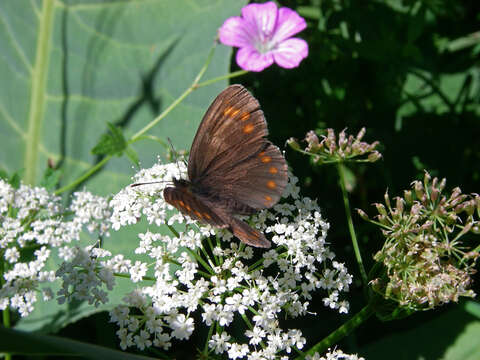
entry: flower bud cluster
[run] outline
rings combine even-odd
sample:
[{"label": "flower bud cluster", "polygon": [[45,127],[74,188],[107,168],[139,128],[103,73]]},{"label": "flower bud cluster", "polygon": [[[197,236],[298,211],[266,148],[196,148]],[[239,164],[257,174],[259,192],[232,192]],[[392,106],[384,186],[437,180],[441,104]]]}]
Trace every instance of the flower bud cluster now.
[{"label": "flower bud cluster", "polygon": [[[470,288],[476,260],[479,256],[478,251],[472,251],[471,239],[465,240],[464,236],[469,233],[478,234],[479,224],[478,219],[480,212],[480,197],[476,194],[466,195],[457,187],[449,193],[445,192],[446,179],[432,178],[426,171],[423,182],[414,181],[410,190],[404,191],[404,196],[394,198],[393,205],[389,196],[385,193],[385,204],[375,204],[378,212],[375,223],[380,227],[386,240],[384,246],[375,256],[375,260],[382,263],[386,270],[386,276],[374,279],[371,283],[374,289],[386,297],[397,301],[400,305],[414,310],[431,308],[452,301],[458,301],[459,297],[474,297],[474,293]],[[358,210],[363,218],[370,221],[364,211]]]},{"label": "flower bud cluster", "polygon": [[330,128],[326,130],[326,135],[322,135],[320,140],[318,136],[313,130],[307,133],[305,139],[307,145],[305,149],[301,150],[300,144],[293,138],[289,139],[288,143],[293,149],[301,151],[312,156],[315,163],[333,163],[350,161],[361,162],[375,162],[383,156],[376,149],[380,142],[376,141],[370,144],[361,140],[367,131],[363,127],[356,137],[347,134],[343,129],[337,137],[333,129]]}]

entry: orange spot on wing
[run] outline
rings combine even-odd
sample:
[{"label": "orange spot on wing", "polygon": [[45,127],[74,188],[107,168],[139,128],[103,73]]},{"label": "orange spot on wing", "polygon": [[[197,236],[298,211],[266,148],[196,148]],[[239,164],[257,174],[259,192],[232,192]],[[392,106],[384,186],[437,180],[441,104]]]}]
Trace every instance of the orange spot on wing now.
[{"label": "orange spot on wing", "polygon": [[197,217],[202,218],[203,217],[201,213],[195,210],[194,212]]},{"label": "orange spot on wing", "polygon": [[178,202],[181,207],[185,207],[185,205],[183,201],[181,200],[178,201]]},{"label": "orange spot on wing", "polygon": [[271,161],[271,157],[269,156],[265,156],[261,158],[261,161],[264,163],[269,163]]},{"label": "orange spot on wing", "polygon": [[266,194],[265,199],[268,201],[272,201],[272,197],[267,195]]},{"label": "orange spot on wing", "polygon": [[232,116],[232,118],[236,116],[240,111],[241,110],[236,109],[235,110],[234,109],[230,115],[231,118]]},{"label": "orange spot on wing", "polygon": [[211,216],[207,213],[203,213],[203,215],[206,219],[210,220],[211,218]]},{"label": "orange spot on wing", "polygon": [[263,157],[265,154],[265,152],[263,151],[258,154],[259,157]]},{"label": "orange spot on wing", "polygon": [[276,167],[272,166],[269,168],[269,172],[272,174],[276,174],[278,173],[278,169]]},{"label": "orange spot on wing", "polygon": [[275,182],[276,181],[270,180],[266,182],[266,184],[268,188],[273,189],[275,189],[277,185]]},{"label": "orange spot on wing", "polygon": [[254,129],[254,125],[251,123],[247,124],[246,124],[243,129],[243,132],[247,134],[251,133]]},{"label": "orange spot on wing", "polygon": [[240,118],[241,121],[245,121],[249,119],[250,118],[250,114],[248,113],[243,113]]},{"label": "orange spot on wing", "polygon": [[230,116],[231,112],[235,109],[232,107],[227,107],[224,111],[224,115],[226,116]]},{"label": "orange spot on wing", "polygon": [[184,206],[186,207],[185,208],[190,212],[192,209],[188,204]]}]

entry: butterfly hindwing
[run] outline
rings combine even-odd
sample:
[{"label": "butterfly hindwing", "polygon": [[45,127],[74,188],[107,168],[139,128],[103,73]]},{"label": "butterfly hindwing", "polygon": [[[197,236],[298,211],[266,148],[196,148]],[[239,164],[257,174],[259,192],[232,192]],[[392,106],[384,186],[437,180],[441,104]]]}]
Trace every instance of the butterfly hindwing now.
[{"label": "butterfly hindwing", "polygon": [[168,187],[164,189],[163,193],[165,201],[172,205],[185,215],[187,215],[193,219],[198,220],[204,223],[207,223],[213,226],[223,228],[229,225],[213,210],[194,194],[190,192],[188,188],[177,183],[174,187]]}]

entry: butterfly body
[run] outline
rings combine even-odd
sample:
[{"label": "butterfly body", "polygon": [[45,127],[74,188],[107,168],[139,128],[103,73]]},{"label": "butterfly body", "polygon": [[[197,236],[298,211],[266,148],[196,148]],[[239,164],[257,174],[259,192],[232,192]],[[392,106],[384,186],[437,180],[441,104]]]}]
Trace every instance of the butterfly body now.
[{"label": "butterfly body", "polygon": [[174,179],[173,186],[165,188],[164,197],[167,202],[192,218],[216,227],[227,228],[237,237],[246,244],[258,247],[270,247],[270,243],[263,234],[234,215],[251,215],[262,209],[271,207],[279,200],[287,182],[287,166],[284,158],[279,149],[264,138],[268,133],[266,122],[257,100],[242,85],[231,85],[219,94],[207,111],[200,125],[192,145],[188,165],[188,179]]}]

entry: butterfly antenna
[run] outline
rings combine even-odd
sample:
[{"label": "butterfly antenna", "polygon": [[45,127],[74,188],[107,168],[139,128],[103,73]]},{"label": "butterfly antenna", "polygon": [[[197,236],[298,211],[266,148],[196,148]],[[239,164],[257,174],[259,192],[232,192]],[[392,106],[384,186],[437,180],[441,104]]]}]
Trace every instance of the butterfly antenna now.
[{"label": "butterfly antenna", "polygon": [[146,185],[155,184],[168,182],[170,181],[152,181],[154,182],[149,182],[135,183],[130,185],[130,187],[135,187],[143,185]]},{"label": "butterfly antenna", "polygon": [[[174,148],[173,144],[170,138],[168,136],[167,139],[172,149],[172,152],[175,156],[175,163],[179,164],[178,163],[178,160],[176,156],[177,154],[177,153]],[[183,161],[185,165],[186,167],[187,165],[187,164],[184,158],[183,157]],[[179,172],[180,173],[181,173],[180,168],[178,168]]]}]

